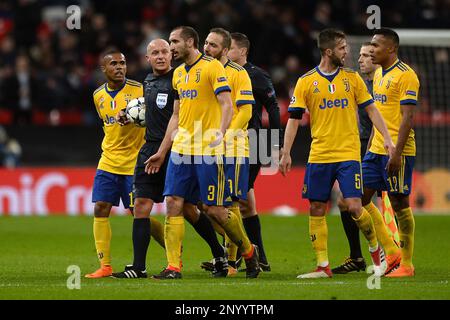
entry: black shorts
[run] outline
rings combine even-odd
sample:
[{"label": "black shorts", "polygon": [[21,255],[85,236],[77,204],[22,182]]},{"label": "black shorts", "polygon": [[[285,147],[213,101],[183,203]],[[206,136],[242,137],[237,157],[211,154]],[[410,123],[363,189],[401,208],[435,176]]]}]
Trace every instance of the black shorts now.
[{"label": "black shorts", "polygon": [[146,142],[140,150],[138,156],[134,174],[133,187],[134,198],[145,198],[152,199],[156,204],[164,201],[163,193],[166,173],[170,153],[167,154],[163,165],[157,174],[147,174],[145,171],[145,161],[151,156],[157,152],[161,142]]},{"label": "black shorts", "polygon": [[261,163],[257,162],[259,163],[254,164],[250,164],[249,173],[249,177],[248,190],[252,189],[254,188],[254,184],[261,168]]}]

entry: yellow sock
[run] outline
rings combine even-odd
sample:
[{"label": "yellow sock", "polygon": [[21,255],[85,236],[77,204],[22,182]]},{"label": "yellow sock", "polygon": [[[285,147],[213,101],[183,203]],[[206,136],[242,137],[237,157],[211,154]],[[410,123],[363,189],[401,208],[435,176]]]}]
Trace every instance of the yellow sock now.
[{"label": "yellow sock", "polygon": [[228,209],[228,218],[226,223],[222,225],[223,229],[224,229],[226,234],[231,240],[235,245],[237,245],[241,252],[244,257],[253,252],[253,248],[249,240],[242,227],[242,223],[240,222],[241,218],[234,213]]},{"label": "yellow sock", "polygon": [[163,224],[153,217],[150,217],[151,225],[151,235],[158,243],[162,248],[165,248],[165,242],[164,233],[164,229]]},{"label": "yellow sock", "polygon": [[325,216],[309,216],[309,229],[310,239],[312,243],[313,249],[316,255],[317,265],[324,267],[328,265],[328,256],[327,247],[328,231],[327,224]]},{"label": "yellow sock", "polygon": [[109,218],[100,218],[94,217],[93,230],[95,242],[96,249],[98,257],[102,266],[105,265],[111,265],[110,247],[111,239],[112,234],[110,225]]},{"label": "yellow sock", "polygon": [[[228,236],[228,235],[225,234],[225,242],[228,254],[228,260],[231,261],[236,261],[236,259],[238,248],[231,240]],[[241,229],[245,232],[245,230],[243,226],[242,219],[239,207],[239,205],[234,203],[233,204],[230,208],[227,208],[236,215],[239,217],[239,221]]]},{"label": "yellow sock", "polygon": [[228,260],[231,261],[236,261],[236,258],[238,249],[237,245],[235,245],[229,237],[225,234],[225,245],[227,250]]},{"label": "yellow sock", "polygon": [[174,269],[179,270],[181,265],[181,247],[184,236],[185,231],[184,220],[184,216],[178,216],[176,217],[166,217],[164,233],[165,241],[166,254],[168,262],[168,266]]},{"label": "yellow sock", "polygon": [[357,219],[353,218],[360,230],[368,241],[369,242],[369,246],[371,249],[375,249],[378,247],[377,236],[375,231],[374,224],[370,215],[364,207],[363,206],[361,216]]},{"label": "yellow sock", "polygon": [[412,267],[412,259],[414,247],[414,240],[415,222],[414,217],[412,211],[410,207],[409,207],[396,212],[396,216],[397,216],[399,232],[400,240],[400,244],[402,256],[401,264],[405,266]]},{"label": "yellow sock", "polygon": [[387,255],[391,255],[397,253],[398,249],[388,231],[381,214],[377,207],[371,202],[364,207],[370,215],[372,219],[375,228],[377,240],[381,243]]}]

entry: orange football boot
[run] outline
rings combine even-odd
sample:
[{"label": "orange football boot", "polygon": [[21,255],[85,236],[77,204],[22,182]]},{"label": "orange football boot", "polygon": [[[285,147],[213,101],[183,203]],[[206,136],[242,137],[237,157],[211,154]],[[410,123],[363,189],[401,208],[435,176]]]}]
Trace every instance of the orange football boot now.
[{"label": "orange football boot", "polygon": [[97,270],[93,273],[84,275],[87,278],[99,278],[108,277],[112,275],[113,271],[112,267],[108,265],[103,265],[105,266],[102,266]]},{"label": "orange football boot", "polygon": [[231,266],[228,266],[228,276],[233,276],[237,275],[238,271],[237,269]]},{"label": "orange football boot", "polygon": [[401,260],[401,252],[399,249],[395,254],[387,255],[386,256],[387,267],[385,273],[385,275],[389,274],[390,272],[400,264]]},{"label": "orange football boot", "polygon": [[410,266],[410,267],[399,265],[401,266],[397,269],[386,275],[386,277],[394,278],[405,277],[412,277],[415,275],[415,271],[413,266]]}]

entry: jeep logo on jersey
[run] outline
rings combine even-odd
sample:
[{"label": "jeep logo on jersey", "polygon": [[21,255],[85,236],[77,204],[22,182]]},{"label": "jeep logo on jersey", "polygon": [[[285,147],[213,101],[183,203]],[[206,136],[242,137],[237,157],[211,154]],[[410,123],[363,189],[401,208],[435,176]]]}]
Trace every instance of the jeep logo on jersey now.
[{"label": "jeep logo on jersey", "polygon": [[337,108],[341,108],[343,109],[348,106],[348,99],[344,98],[343,99],[339,99],[331,100],[323,99],[323,105],[319,105],[319,108],[323,110],[323,109],[337,107]]},{"label": "jeep logo on jersey", "polygon": [[332,94],[336,91],[336,88],[335,84],[329,84],[328,87],[329,92]]},{"label": "jeep logo on jersey", "polygon": [[378,101],[382,103],[380,104],[385,104],[387,101],[387,96],[383,94],[378,94],[375,92],[374,91],[373,97],[375,101]]},{"label": "jeep logo on jersey", "polygon": [[162,109],[167,105],[168,95],[169,94],[162,93],[158,93],[156,99],[156,103],[158,107],[158,108]]},{"label": "jeep logo on jersey", "polygon": [[181,89],[181,93],[179,94],[180,98],[188,98],[193,99],[197,97],[198,95],[198,91],[194,89],[189,90],[185,90]]}]

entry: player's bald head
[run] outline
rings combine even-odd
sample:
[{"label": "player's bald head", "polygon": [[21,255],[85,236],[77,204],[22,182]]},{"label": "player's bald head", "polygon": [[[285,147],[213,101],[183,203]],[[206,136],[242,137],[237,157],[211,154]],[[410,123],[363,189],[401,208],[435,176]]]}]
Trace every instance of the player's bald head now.
[{"label": "player's bald head", "polygon": [[163,39],[154,39],[148,44],[146,58],[152,68],[154,73],[159,75],[167,73],[171,68],[172,53],[171,52],[169,43]]},{"label": "player's bald head", "polygon": [[149,44],[148,43],[147,50],[148,55],[151,51],[156,49],[157,50],[165,48],[168,50],[170,50],[170,46],[168,42],[166,40],[162,39],[154,39]]}]

